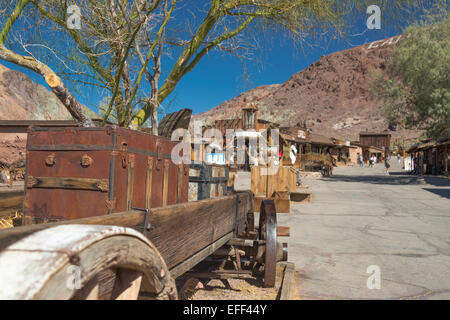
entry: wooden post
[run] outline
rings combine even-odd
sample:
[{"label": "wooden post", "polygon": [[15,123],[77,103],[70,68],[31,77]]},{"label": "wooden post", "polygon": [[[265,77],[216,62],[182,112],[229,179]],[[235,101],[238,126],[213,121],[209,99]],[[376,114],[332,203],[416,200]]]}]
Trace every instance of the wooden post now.
[{"label": "wooden post", "polygon": [[439,148],[438,145],[435,149],[435,156],[434,163],[435,161],[434,165],[435,167],[434,171],[435,175],[438,175],[439,173],[439,159],[440,151],[439,153]]},{"label": "wooden post", "polygon": [[449,172],[448,169],[448,144],[446,144],[445,147],[444,157],[445,169],[444,171],[447,176]]},{"label": "wooden post", "polygon": [[14,175],[14,169],[10,170],[9,171],[9,188],[12,188],[13,187]]},{"label": "wooden post", "polygon": [[279,300],[291,300],[292,298],[293,289],[295,289],[295,266],[292,262],[287,262],[285,266],[283,274],[283,278],[280,290],[279,296]]}]

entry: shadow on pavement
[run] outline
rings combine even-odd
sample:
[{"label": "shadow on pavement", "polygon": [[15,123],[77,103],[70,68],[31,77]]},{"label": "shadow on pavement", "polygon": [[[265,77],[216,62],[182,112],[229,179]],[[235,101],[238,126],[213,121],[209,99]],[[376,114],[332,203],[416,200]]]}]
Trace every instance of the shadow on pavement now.
[{"label": "shadow on pavement", "polygon": [[425,190],[433,193],[437,195],[445,198],[450,199],[450,189],[440,189],[426,188],[422,188]]},{"label": "shadow on pavement", "polygon": [[[425,176],[415,176],[422,179],[428,184],[441,187],[450,186],[450,179],[440,176],[431,176],[427,175]],[[391,172],[391,175],[403,176],[414,177],[414,175],[411,174],[407,172],[401,171],[403,172]]]},{"label": "shadow on pavement", "polygon": [[321,180],[332,182],[356,182],[377,184],[394,185],[421,185],[428,184],[439,187],[445,187],[450,186],[450,179],[445,178],[441,177],[425,176],[418,176],[414,175],[404,172],[390,172],[390,175],[341,175],[337,174],[330,177],[325,177]]},{"label": "shadow on pavement", "polygon": [[418,185],[425,184],[424,180],[417,177],[405,176],[399,176],[391,175],[387,176],[373,175],[349,176],[345,175],[334,175],[330,177],[322,178],[322,180],[332,182],[349,182],[370,183],[375,184],[398,185]]}]

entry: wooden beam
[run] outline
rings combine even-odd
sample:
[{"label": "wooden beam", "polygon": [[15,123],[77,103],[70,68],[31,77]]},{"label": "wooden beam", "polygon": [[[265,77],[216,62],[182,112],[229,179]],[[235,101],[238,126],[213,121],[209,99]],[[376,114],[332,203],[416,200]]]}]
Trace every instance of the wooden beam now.
[{"label": "wooden beam", "polygon": [[448,174],[448,144],[446,144],[445,147],[444,159],[445,167],[444,171],[447,176]]},{"label": "wooden beam", "polygon": [[22,211],[22,207],[24,196],[24,191],[22,190],[8,190],[6,191],[0,191],[0,216],[4,214],[9,214],[16,211]]},{"label": "wooden beam", "polygon": [[189,277],[197,278],[200,279],[254,279],[255,277],[252,271],[250,270],[213,270],[215,271],[207,272],[190,272],[188,273]]},{"label": "wooden beam", "polygon": [[295,267],[294,263],[288,262],[287,262],[284,269],[282,282],[279,295],[279,300],[291,300],[292,298],[292,289],[295,288],[294,281],[295,271]]},{"label": "wooden beam", "polygon": [[[204,253],[217,248],[231,239],[241,234],[245,229],[247,213],[251,210],[253,198],[250,192],[243,192],[234,195],[194,202],[171,205],[150,210],[150,218],[151,228],[148,234],[149,240],[154,244],[161,254],[169,268],[173,268],[194,255],[204,257]],[[24,226],[0,231],[0,251],[16,241],[40,230],[63,224],[80,224],[113,225],[133,228],[143,233],[146,213],[142,211],[133,210],[125,212],[101,216],[43,224]],[[210,246],[216,242],[215,246]]]},{"label": "wooden beam", "polygon": [[290,227],[288,226],[277,226],[277,237],[290,237]]},{"label": "wooden beam", "polygon": [[108,179],[102,179],[80,178],[72,178],[50,177],[39,177],[27,176],[27,188],[50,188],[73,189],[89,190],[107,192],[109,187]]},{"label": "wooden beam", "polygon": [[190,257],[178,265],[170,269],[171,274],[174,279],[180,276],[191,269],[196,265],[205,259],[216,251],[221,247],[227,243],[233,236],[233,234],[229,233],[217,241],[211,244],[205,248]]}]

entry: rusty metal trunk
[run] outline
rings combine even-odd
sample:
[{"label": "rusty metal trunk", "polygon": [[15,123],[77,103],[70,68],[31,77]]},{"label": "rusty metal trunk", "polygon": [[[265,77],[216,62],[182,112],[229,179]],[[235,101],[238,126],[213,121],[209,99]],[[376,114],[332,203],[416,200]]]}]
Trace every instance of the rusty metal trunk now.
[{"label": "rusty metal trunk", "polygon": [[137,208],[141,209],[152,208],[184,202],[188,201],[188,184],[189,166],[184,164],[175,164],[171,159],[171,150],[178,142],[141,132],[112,126],[98,128],[61,127],[63,128],[30,127],[28,131],[26,171],[26,192],[24,204],[24,223],[28,224],[96,216]]}]

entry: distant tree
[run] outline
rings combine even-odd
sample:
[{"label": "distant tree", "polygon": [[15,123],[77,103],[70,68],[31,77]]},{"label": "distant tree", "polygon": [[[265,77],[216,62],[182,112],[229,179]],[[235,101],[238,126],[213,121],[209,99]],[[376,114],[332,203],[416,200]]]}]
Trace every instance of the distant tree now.
[{"label": "distant tree", "polygon": [[444,8],[436,8],[428,13],[426,20],[407,28],[404,33],[408,35],[408,38],[400,42],[397,47],[393,49],[393,54],[384,72],[376,77],[373,89],[383,99],[385,115],[390,126],[416,127],[425,130],[427,136],[433,138],[450,137],[450,17],[448,11]]},{"label": "distant tree", "polygon": [[[314,34],[343,35],[351,23],[348,16],[357,13],[365,15],[367,7],[373,1],[359,0],[348,1],[334,0],[220,0],[199,1],[165,0],[73,0],[0,0],[0,58],[31,70],[42,76],[55,94],[63,103],[75,119],[85,126],[93,125],[61,78],[70,82],[73,88],[82,94],[87,88],[95,88],[97,93],[109,97],[109,103],[103,111],[105,121],[113,114],[120,126],[141,126],[150,118],[154,135],[158,132],[157,111],[185,75],[195,68],[199,61],[214,50],[234,55],[245,61],[248,56],[253,40],[263,37],[269,32],[281,36],[283,32],[295,40],[302,40]],[[380,4],[385,21],[397,21],[408,5],[420,5],[421,1],[404,0],[394,1],[384,0]],[[67,23],[74,17],[80,20],[80,29],[72,27],[73,23]],[[162,60],[163,56],[169,56],[173,59]],[[75,11],[70,4],[77,4]],[[167,66],[163,66],[163,61],[167,61]]]}]

